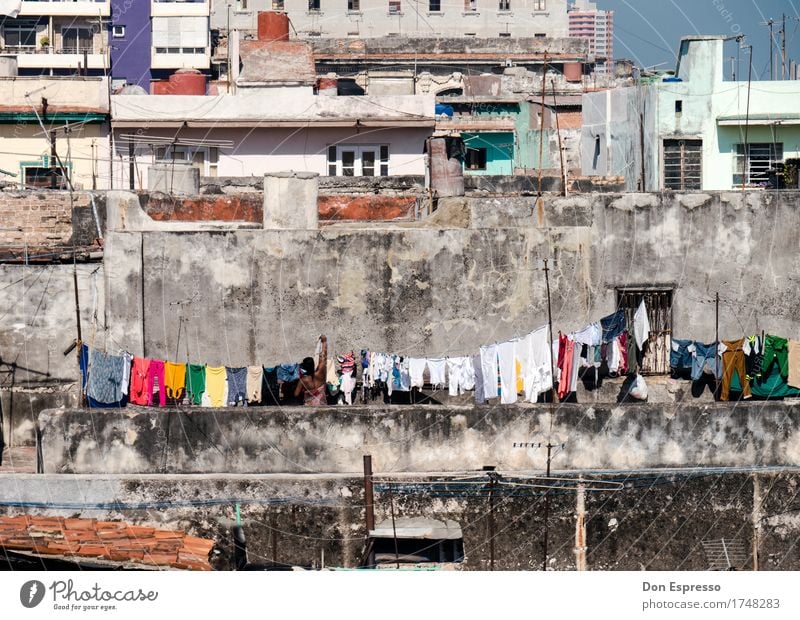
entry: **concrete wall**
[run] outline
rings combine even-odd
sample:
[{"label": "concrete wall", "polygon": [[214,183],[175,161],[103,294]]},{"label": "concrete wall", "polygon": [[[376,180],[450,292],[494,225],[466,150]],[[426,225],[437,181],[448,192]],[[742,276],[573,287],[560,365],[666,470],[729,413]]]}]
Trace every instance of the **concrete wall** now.
[{"label": "concrete wall", "polygon": [[[462,36],[468,32],[480,37],[496,37],[502,32],[509,32],[514,36],[531,36],[535,33],[544,33],[552,37],[566,37],[568,33],[567,0],[546,0],[546,11],[534,11],[532,0],[517,0],[508,12],[498,11],[497,0],[476,0],[476,12],[466,12],[463,0],[441,0],[441,12],[430,12],[428,3],[410,4],[408,0],[401,2],[400,13],[390,14],[385,0],[360,0],[359,10],[348,12],[346,3],[334,6],[332,0],[321,0],[319,12],[308,11],[308,0],[285,0],[283,5],[299,37],[306,37],[315,32],[327,37],[344,37],[355,34],[367,38],[397,34],[405,36]],[[211,27],[217,29],[235,29],[256,30],[257,12],[272,10],[276,4],[268,0],[251,0],[246,11],[238,10],[235,0],[223,0],[213,5],[211,16]]]},{"label": "concrete wall", "polygon": [[[0,324],[0,394],[3,408],[4,436],[7,445],[33,444],[35,417],[43,408],[78,405],[78,392],[76,388],[78,377],[77,350],[65,357],[63,352],[77,336],[76,316],[72,265],[51,264],[34,266],[16,265],[0,265],[0,286],[3,290],[0,300],[0,314],[3,318]],[[77,265],[83,336],[86,342],[104,346],[104,293],[102,264],[90,263]]]},{"label": "concrete wall", "polygon": [[[714,335],[713,290],[721,291],[720,333],[725,338],[763,330],[792,336],[797,330],[800,304],[791,274],[798,271],[796,192],[740,192],[728,194],[642,195],[585,195],[568,198],[494,197],[467,199],[468,217],[455,223],[404,225],[354,225],[316,231],[225,230],[198,232],[199,224],[183,223],[181,230],[145,218],[136,233],[118,229],[108,234],[106,264],[109,323],[122,342],[141,355],[141,307],[144,302],[146,355],[174,357],[179,323],[175,301],[193,299],[182,328],[191,332],[191,359],[233,365],[290,361],[306,356],[318,333],[327,333],[335,350],[368,348],[430,357],[474,353],[479,345],[520,335],[547,322],[545,286],[540,260],[546,256],[556,260],[550,281],[555,329],[572,331],[615,310],[617,287],[674,287],[673,335],[710,342]],[[709,239],[714,239],[713,261],[709,259]],[[146,282],[143,300],[136,286]]]},{"label": "concrete wall", "polygon": [[[363,478],[346,476],[114,476],[0,475],[0,514],[18,514],[23,510],[12,505],[21,502],[48,503],[49,509],[27,505],[25,513],[127,520],[134,523],[179,530],[216,540],[211,562],[219,570],[231,570],[232,549],[230,527],[235,521],[234,503],[239,502],[251,561],[320,566],[323,551],[327,567],[354,567],[364,549]],[[586,546],[586,563],[588,570],[708,570],[709,564],[701,541],[727,539],[740,544],[745,556],[737,570],[753,569],[752,549],[758,549],[758,570],[798,570],[800,563],[794,544],[799,533],[795,497],[800,478],[797,472],[757,472],[715,471],[629,472],[604,478],[627,483],[621,492],[587,492],[584,511],[580,510],[574,487],[551,493],[548,524],[549,570],[576,570],[575,546]],[[408,485],[394,486],[391,503],[388,489],[378,481],[375,496],[376,522],[390,519],[392,506],[396,516],[457,520],[464,534],[465,570],[488,570],[490,565],[490,529],[486,493],[465,492],[463,485],[446,497],[424,477],[413,477]],[[498,490],[495,514],[495,568],[501,570],[541,570],[544,528],[544,496],[514,489],[515,497]],[[576,521],[580,515],[586,524],[585,541],[576,545]],[[379,478],[385,465],[374,460],[374,469]],[[757,485],[762,502],[754,500]]]},{"label": "concrete wall", "polygon": [[[78,265],[85,336],[94,334],[95,344],[160,358],[178,359],[233,366],[298,360],[311,352],[318,333],[326,333],[336,353],[365,347],[415,356],[474,354],[480,345],[520,335],[546,322],[546,294],[540,259],[553,258],[550,283],[555,330],[570,331],[611,312],[616,306],[616,287],[674,286],[673,335],[712,342],[714,335],[713,291],[720,290],[720,333],[724,339],[762,331],[793,337],[800,323],[800,300],[792,274],[799,272],[797,192],[589,195],[566,198],[486,195],[466,198],[420,222],[342,224],[319,231],[267,231],[255,223],[159,221],[147,217],[134,194],[110,193],[104,265]],[[61,351],[75,336],[70,266],[4,266],[6,327],[3,359],[34,355],[27,365],[44,373],[64,364],[59,380],[74,382],[78,372],[73,362],[62,358]],[[97,298],[98,329],[93,333],[91,308]],[[34,285],[23,295],[22,275]]]},{"label": "concrete wall", "polygon": [[[87,508],[25,508],[27,513],[119,519],[157,527],[186,530],[193,535],[210,538],[217,542],[211,560],[216,569],[230,570],[233,550],[230,528],[235,521],[234,502],[239,502],[251,561],[276,562],[320,567],[323,551],[326,567],[355,567],[364,547],[363,479],[344,476],[99,476],[17,475],[0,477],[0,512],[14,514],[21,511],[6,502],[86,503]],[[751,570],[753,542],[758,552],[760,570],[798,570],[800,561],[793,544],[797,537],[796,495],[799,478],[797,472],[639,472],[611,477],[629,483],[623,491],[587,493],[584,512],[579,510],[574,489],[551,494],[548,527],[549,570],[575,570],[575,523],[579,514],[586,522],[586,562],[588,570],[709,570],[708,560],[703,551],[702,540],[736,540],[746,555],[738,570]],[[464,531],[465,570],[489,570],[490,534],[486,494],[460,492],[447,497],[424,485],[394,487],[393,503],[396,516],[456,520]],[[541,570],[544,527],[544,497],[515,490],[516,498],[499,490],[495,513],[495,568],[502,570]],[[377,484],[375,496],[376,522],[392,518],[388,488]],[[754,485],[760,488],[763,503],[754,502]],[[754,518],[760,526],[756,537],[752,526]],[[381,463],[375,462],[376,475],[383,471]],[[222,505],[208,505],[210,499]]]},{"label": "concrete wall", "polygon": [[518,445],[564,444],[551,466],[558,470],[636,470],[671,467],[794,466],[800,458],[800,404],[775,402],[741,404],[734,408],[726,404],[655,404],[587,405],[560,404],[552,414],[549,405],[475,407],[425,406],[383,407],[335,407],[313,410],[301,407],[169,411],[146,409],[44,411],[38,416],[45,473],[357,473],[361,468],[361,454],[371,453],[387,472],[455,472],[479,469],[489,463],[501,470],[529,471],[546,469],[546,450]]}]

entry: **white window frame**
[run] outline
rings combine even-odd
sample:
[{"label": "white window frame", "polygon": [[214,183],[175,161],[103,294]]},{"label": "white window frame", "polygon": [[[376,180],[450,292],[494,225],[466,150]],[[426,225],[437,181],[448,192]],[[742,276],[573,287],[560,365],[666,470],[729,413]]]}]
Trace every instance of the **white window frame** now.
[{"label": "white window frame", "polygon": [[126,25],[114,25],[112,30],[112,34],[113,38],[124,38],[126,35]]},{"label": "white window frame", "polygon": [[[374,172],[371,176],[376,177],[389,176],[390,172],[389,165],[389,147],[385,144],[340,144],[336,145],[329,145],[327,151],[327,170],[329,176],[350,176],[359,177],[364,176],[363,155],[366,151],[374,154]],[[354,152],[353,175],[345,175],[342,158],[345,152]],[[381,150],[385,150],[386,158],[381,157]],[[335,161],[331,158],[335,152]]]},{"label": "white window frame", "polygon": [[[754,173],[764,172],[784,162],[784,142],[771,143],[757,142],[747,143],[747,155],[744,150],[744,143],[739,143],[734,146],[733,155],[733,176],[732,180],[734,188],[742,186],[742,175],[745,175],[744,186],[752,186]],[[765,179],[761,179],[755,182],[763,183]]]},{"label": "white window frame", "polygon": [[547,8],[546,4],[546,0],[532,0],[532,4],[533,6],[532,10],[535,12],[546,12]]}]

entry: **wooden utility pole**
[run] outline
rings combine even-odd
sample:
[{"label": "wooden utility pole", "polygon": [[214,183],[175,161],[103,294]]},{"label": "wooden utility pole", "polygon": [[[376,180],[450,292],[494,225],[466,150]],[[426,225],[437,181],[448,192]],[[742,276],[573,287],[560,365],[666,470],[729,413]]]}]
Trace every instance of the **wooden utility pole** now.
[{"label": "wooden utility pole", "polygon": [[586,538],[586,517],[585,494],[585,486],[579,483],[576,493],[576,520],[575,543],[576,571],[586,571],[586,553],[587,549]]}]

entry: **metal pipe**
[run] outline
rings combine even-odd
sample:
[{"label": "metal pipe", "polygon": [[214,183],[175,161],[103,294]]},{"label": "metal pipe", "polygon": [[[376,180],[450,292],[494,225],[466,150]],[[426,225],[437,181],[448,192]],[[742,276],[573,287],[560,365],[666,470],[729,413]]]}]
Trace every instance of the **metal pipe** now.
[{"label": "metal pipe", "polygon": [[562,195],[566,197],[568,193],[567,182],[567,173],[565,168],[564,155],[560,131],[560,126],[558,117],[556,91],[554,79],[551,83],[553,98],[553,109],[555,120],[557,135],[560,160],[561,173],[563,186],[562,189]]},{"label": "metal pipe", "polygon": [[89,194],[92,207],[92,212],[95,225],[98,237],[98,239],[102,241],[103,237],[96,205],[94,194],[91,193]]}]

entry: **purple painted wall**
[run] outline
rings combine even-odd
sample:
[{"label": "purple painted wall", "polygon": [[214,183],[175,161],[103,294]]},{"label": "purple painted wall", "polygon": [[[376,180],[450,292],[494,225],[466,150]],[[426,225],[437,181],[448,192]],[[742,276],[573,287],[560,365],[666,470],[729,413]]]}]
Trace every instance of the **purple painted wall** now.
[{"label": "purple painted wall", "polygon": [[[112,78],[116,80],[126,79],[129,84],[138,84],[150,93],[151,67],[151,0],[111,0],[112,16],[112,30],[110,34]],[[120,37],[114,36],[114,26],[124,26],[124,35]]]}]

